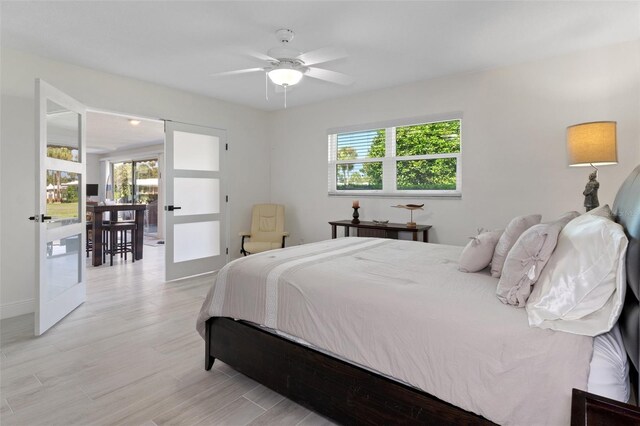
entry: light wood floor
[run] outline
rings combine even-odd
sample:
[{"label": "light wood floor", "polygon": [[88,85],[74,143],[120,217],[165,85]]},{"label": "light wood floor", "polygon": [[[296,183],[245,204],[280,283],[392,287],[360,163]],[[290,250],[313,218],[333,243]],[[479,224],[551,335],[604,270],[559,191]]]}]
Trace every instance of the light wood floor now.
[{"label": "light wood floor", "polygon": [[87,267],[87,301],[45,334],[37,338],[33,337],[33,315],[26,315],[1,321],[0,352],[0,422],[3,426],[16,425],[75,425],[112,424],[153,426],[167,424],[202,425],[332,425],[330,421],[269,390],[217,360],[209,373],[204,370],[204,343],[195,330],[195,320],[211,280],[210,275],[169,283],[163,282],[163,248],[145,245],[143,260],[134,264],[114,261],[114,266]]}]

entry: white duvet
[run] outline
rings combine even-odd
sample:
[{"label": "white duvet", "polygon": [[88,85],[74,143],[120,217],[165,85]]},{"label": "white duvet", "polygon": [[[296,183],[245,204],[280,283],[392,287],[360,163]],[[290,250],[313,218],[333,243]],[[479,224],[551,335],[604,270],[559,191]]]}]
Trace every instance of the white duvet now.
[{"label": "white duvet", "polygon": [[572,388],[586,390],[594,339],[589,337],[529,327],[525,310],[502,304],[495,295],[498,280],[487,273],[464,273],[456,270],[461,247],[383,239],[359,238],[341,238],[257,254],[231,262],[220,271],[202,307],[197,326],[199,333],[204,336],[204,323],[209,317],[218,316],[247,320],[300,338],[328,352],[397,379],[466,410],[472,411],[500,424],[527,425],[569,425]]}]

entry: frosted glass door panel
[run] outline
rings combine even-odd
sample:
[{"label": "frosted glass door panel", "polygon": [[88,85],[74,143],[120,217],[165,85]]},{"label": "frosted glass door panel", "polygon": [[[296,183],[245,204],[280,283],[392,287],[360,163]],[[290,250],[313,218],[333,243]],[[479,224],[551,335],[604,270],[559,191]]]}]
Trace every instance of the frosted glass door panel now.
[{"label": "frosted glass door panel", "polygon": [[219,155],[219,138],[215,136],[175,131],[174,134],[174,169],[187,170],[210,171],[219,171],[220,167]]},{"label": "frosted glass door panel", "polygon": [[80,275],[78,258],[80,249],[81,239],[80,235],[73,236],[53,241],[47,243],[45,266],[48,277],[48,291],[46,297],[46,301],[51,301],[62,293],[80,282]]},{"label": "frosted glass door panel", "polygon": [[220,255],[220,221],[211,221],[209,222],[201,222],[178,224],[174,224],[174,262],[181,262]]},{"label": "frosted glass door panel", "polygon": [[216,214],[220,213],[220,179],[192,178],[174,178],[174,185],[175,191],[174,200],[174,204],[182,208],[179,210],[175,210],[175,216],[193,215],[200,214]]}]

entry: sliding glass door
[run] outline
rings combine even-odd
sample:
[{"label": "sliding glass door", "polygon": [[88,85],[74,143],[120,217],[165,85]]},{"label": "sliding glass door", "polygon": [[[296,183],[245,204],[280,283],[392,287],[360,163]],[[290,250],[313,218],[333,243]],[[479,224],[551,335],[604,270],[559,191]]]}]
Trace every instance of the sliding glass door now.
[{"label": "sliding glass door", "polygon": [[[158,200],[159,174],[158,159],[149,159],[145,160],[125,161],[112,163],[110,176],[112,181],[108,187],[111,188],[111,193],[107,193],[107,198],[113,199],[115,202],[125,204],[129,203],[144,204],[148,206],[145,212],[144,229],[145,235],[156,236],[158,231]],[[121,212],[122,216],[120,219],[126,220],[130,218],[124,217],[130,212]]]}]

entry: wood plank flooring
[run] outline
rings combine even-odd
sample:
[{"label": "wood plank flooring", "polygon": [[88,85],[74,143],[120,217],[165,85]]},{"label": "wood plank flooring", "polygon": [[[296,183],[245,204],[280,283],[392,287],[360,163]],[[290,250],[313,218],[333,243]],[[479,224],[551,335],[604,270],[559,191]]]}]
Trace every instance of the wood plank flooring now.
[{"label": "wood plank flooring", "polygon": [[172,282],[163,282],[164,248],[145,245],[145,259],[135,263],[114,260],[114,266],[87,267],[87,301],[38,339],[33,336],[33,314],[3,320],[0,324],[0,422],[3,426],[18,425],[197,425],[329,425],[333,423],[253,381],[217,360],[209,373],[204,370],[204,342],[195,330],[195,320],[213,277],[208,275]]}]

